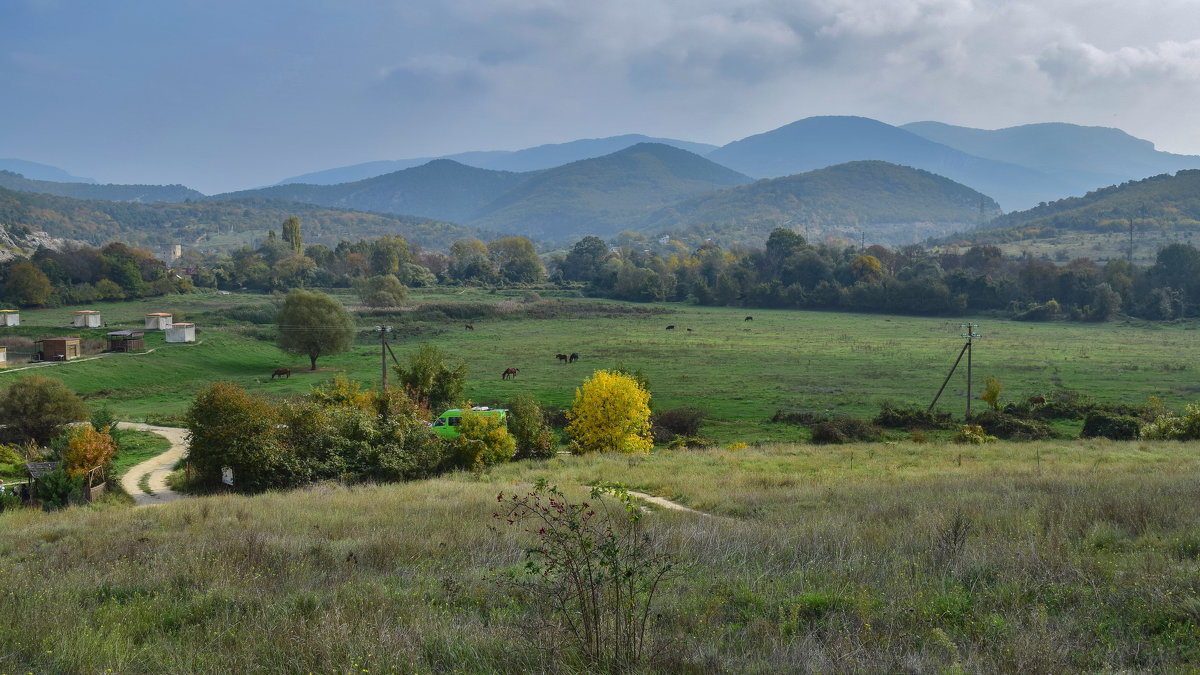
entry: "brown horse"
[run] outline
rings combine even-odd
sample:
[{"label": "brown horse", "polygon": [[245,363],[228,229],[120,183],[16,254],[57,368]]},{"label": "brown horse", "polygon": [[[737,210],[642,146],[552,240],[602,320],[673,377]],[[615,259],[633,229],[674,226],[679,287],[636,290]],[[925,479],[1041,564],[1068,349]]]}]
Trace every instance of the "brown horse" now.
[{"label": "brown horse", "polygon": [[565,364],[568,362],[569,358],[566,354],[559,353],[554,357]]},{"label": "brown horse", "polygon": [[1028,399],[1028,403],[1031,405],[1043,405],[1046,403],[1046,399],[1042,396],[1033,396]]},{"label": "brown horse", "polygon": [[510,367],[503,371],[502,376],[502,380],[509,379],[514,379],[519,372],[519,368]]},{"label": "brown horse", "polygon": [[464,323],[464,328],[468,330],[474,330],[475,328],[472,323]]},{"label": "brown horse", "polygon": [[275,370],[272,374],[271,378],[272,380],[276,377],[285,377],[290,379],[291,371],[289,368],[280,368]]}]

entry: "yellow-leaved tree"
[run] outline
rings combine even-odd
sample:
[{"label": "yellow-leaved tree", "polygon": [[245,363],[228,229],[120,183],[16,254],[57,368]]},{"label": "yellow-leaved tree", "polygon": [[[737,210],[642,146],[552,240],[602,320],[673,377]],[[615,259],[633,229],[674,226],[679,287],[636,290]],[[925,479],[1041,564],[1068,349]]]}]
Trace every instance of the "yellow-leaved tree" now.
[{"label": "yellow-leaved tree", "polygon": [[653,446],[650,421],[649,392],[642,388],[634,378],[605,370],[598,370],[577,389],[572,409],[566,414],[570,422],[566,430],[572,439],[571,448],[575,453],[600,452],[645,453]]},{"label": "yellow-leaved tree", "polygon": [[72,428],[62,457],[67,471],[71,476],[84,475],[99,467],[107,465],[115,455],[116,445],[107,428],[98,430],[88,423]]},{"label": "yellow-leaved tree", "polygon": [[453,460],[458,467],[474,470],[481,470],[489,466],[509,461],[513,458],[516,447],[516,440],[510,435],[503,419],[497,416],[480,415],[468,405],[462,409],[461,421],[458,430],[460,435],[450,443]]}]

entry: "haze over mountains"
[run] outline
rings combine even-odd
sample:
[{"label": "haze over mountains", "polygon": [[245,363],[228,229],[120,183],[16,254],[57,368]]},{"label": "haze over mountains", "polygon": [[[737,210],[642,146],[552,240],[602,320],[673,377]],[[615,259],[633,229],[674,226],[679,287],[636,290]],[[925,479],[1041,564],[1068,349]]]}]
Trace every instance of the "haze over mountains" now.
[{"label": "haze over mountains", "polygon": [[[329,184],[291,182],[299,176],[274,186],[207,197],[183,186],[133,186],[38,180],[0,170],[0,187],[80,199],[134,202],[238,201],[250,204],[289,202],[457,223],[476,229],[562,243],[589,234],[609,236],[623,230],[646,232],[697,228],[740,241],[757,238],[761,228],[784,221],[830,237],[865,232],[872,243],[909,243],[925,237],[974,227],[1001,209],[1021,209],[1159,173],[1200,166],[1200,157],[1158,152],[1152,144],[1114,129],[1058,124],[1040,124],[989,131],[923,121],[899,127],[862,117],[813,117],[718,147],[698,143],[631,135],[547,145],[510,152],[485,151],[462,153],[351,181]],[[306,175],[315,181],[339,180],[421,161],[413,159],[366,163]],[[38,175],[70,176],[67,172],[43,165]]]}]

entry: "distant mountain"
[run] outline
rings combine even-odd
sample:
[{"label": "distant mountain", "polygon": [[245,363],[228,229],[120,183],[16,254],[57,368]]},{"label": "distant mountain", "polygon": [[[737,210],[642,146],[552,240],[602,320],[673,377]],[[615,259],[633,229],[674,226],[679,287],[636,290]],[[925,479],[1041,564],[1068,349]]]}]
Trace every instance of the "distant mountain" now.
[{"label": "distant mountain", "polygon": [[473,228],[418,218],[332,209],[280,200],[250,199],[180,203],[157,202],[150,204],[96,200],[79,200],[46,194],[12,191],[0,187],[0,226],[44,231],[54,236],[79,240],[95,245],[115,240],[141,245],[160,247],[178,243],[209,248],[226,248],[246,243],[272,229],[278,230],[284,220],[293,215],[300,217],[305,244],[335,244],[341,240],[397,233],[424,248],[445,251],[454,240],[480,236]]},{"label": "distant mountain", "polygon": [[33,180],[40,180],[62,182],[89,183],[95,183],[95,179],[74,176],[62,169],[49,165],[13,158],[0,158],[0,171],[10,171],[21,175]]},{"label": "distant mountain", "polygon": [[857,161],[782,178],[766,180],[694,197],[662,209],[647,218],[646,231],[664,231],[677,236],[700,233],[723,244],[761,245],[773,228],[784,226],[803,231],[811,241],[819,242],[830,238],[857,241],[864,236],[868,244],[903,245],[955,231],[999,212],[996,201],[970,188],[933,173],[879,161]]},{"label": "distant mountain", "polygon": [[879,160],[929,171],[969,186],[993,197],[1006,209],[1024,208],[1045,200],[1059,198],[1070,193],[1074,186],[1036,169],[975,156],[929,140],[909,131],[871,119],[859,117],[812,117],[728,144],[708,154],[708,159],[755,177],[771,178],[794,174],[858,160]]},{"label": "distant mountain", "polygon": [[463,223],[475,217],[480,208],[492,201],[527,178],[522,174],[471,167],[449,160],[439,159],[420,166],[350,183],[328,185],[290,184],[216,195],[209,199],[216,200],[247,198],[281,199],[325,206],[377,212],[403,214]]},{"label": "distant mountain", "polygon": [[484,229],[512,232],[536,238],[557,240],[591,234],[603,236],[613,234],[623,229],[641,229],[647,215],[670,202],[719,189],[751,182],[750,178],[690,152],[660,143],[642,143],[599,158],[581,160],[533,174],[523,182],[483,208],[470,224]]},{"label": "distant mountain", "polygon": [[649,137],[637,133],[619,136],[595,139],[584,139],[558,144],[547,144],[516,151],[477,151],[434,157],[376,161],[309,173],[285,179],[280,184],[300,183],[327,185],[360,180],[422,165],[436,159],[447,159],[473,167],[505,171],[524,172],[551,168],[575,161],[607,155],[634,145],[647,142],[661,143],[703,155],[713,150],[718,146],[681,140]]},{"label": "distant mountain", "polygon": [[1099,187],[1185,169],[1200,168],[1200,156],[1181,155],[1158,151],[1151,142],[1136,138],[1118,129],[1102,127],[1090,127],[1061,123],[1032,124],[995,130],[976,129],[928,121],[908,124],[901,127],[928,139],[977,156],[1025,166],[1050,174],[1076,186],[1075,191],[1059,196],[1080,195]]},{"label": "distant mountain", "polygon": [[22,175],[11,171],[0,171],[0,187],[18,191],[39,193],[86,200],[104,200],[124,202],[178,202],[205,198],[204,194],[181,185],[136,185],[77,183],[69,183],[29,179]]}]

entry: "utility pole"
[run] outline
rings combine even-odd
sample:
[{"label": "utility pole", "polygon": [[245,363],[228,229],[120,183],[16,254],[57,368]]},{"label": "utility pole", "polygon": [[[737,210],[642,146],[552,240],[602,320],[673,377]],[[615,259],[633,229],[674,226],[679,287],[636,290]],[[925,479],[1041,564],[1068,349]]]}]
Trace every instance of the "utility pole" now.
[{"label": "utility pole", "polygon": [[973,338],[982,337],[973,331],[979,324],[967,323],[963,326],[966,330],[962,336],[967,340],[966,346],[967,358],[967,378],[966,401],[966,419],[969,420],[971,416],[972,388],[972,354]]},{"label": "utility pole", "polygon": [[387,355],[390,350],[387,344],[386,336],[392,330],[392,326],[388,325],[378,325],[374,328],[380,333],[381,339],[381,373],[382,391],[385,397],[388,390],[387,363]]}]

